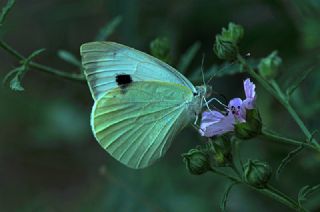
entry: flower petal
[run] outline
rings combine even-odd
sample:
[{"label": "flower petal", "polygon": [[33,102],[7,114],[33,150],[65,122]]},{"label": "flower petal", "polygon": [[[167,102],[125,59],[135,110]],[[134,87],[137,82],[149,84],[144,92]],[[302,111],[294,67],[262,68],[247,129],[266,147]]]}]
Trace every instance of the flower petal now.
[{"label": "flower petal", "polygon": [[230,100],[228,106],[229,110],[230,108],[231,110],[232,106],[236,108],[234,109],[240,109],[240,108],[242,104],[242,100],[239,98],[234,98]]},{"label": "flower petal", "polygon": [[244,83],[244,89],[246,98],[249,99],[247,98],[255,99],[255,94],[256,96],[255,89],[255,84],[251,82],[249,78],[245,80]]},{"label": "flower petal", "polygon": [[224,118],[224,115],[221,113],[217,111],[206,111],[202,113],[202,117],[200,127],[202,129],[206,128],[207,126],[212,124],[213,123],[219,122],[220,120]]},{"label": "flower petal", "polygon": [[[211,137],[217,135],[221,135],[227,132],[233,131],[234,130],[234,126],[235,120],[234,116],[230,113],[226,116],[217,111],[213,111],[211,112],[204,112],[204,118],[202,119],[199,131],[201,135],[207,137]],[[208,121],[211,120],[213,121]]]},{"label": "flower petal", "polygon": [[255,107],[255,97],[254,99],[250,98],[248,98],[244,100],[242,106],[243,109],[254,109]]}]

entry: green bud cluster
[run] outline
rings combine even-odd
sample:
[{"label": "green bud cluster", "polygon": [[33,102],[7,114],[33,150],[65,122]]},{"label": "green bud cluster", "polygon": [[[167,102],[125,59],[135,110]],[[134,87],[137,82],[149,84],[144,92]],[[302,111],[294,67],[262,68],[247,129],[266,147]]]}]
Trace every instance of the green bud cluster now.
[{"label": "green bud cluster", "polygon": [[267,79],[271,79],[275,78],[278,73],[278,70],[282,62],[282,60],[278,55],[277,51],[274,51],[266,57],[262,59],[261,60],[258,66],[258,68],[260,75]]},{"label": "green bud cluster", "polygon": [[205,173],[211,169],[209,155],[205,152],[199,149],[192,149],[187,153],[183,154],[183,159],[186,165],[187,170],[192,174],[195,175],[200,175]]},{"label": "green bud cluster", "polygon": [[212,144],[212,157],[213,165],[217,167],[229,167],[232,162],[232,156],[231,137],[227,134],[226,134],[216,138]]},{"label": "green bud cluster", "polygon": [[243,36],[244,34],[244,30],[242,26],[240,25],[235,24],[231,22],[229,24],[227,29],[223,28],[222,27],[222,32],[215,37],[215,43],[213,49],[218,58],[225,60],[235,60],[237,56],[238,52],[238,43]]},{"label": "green bud cluster", "polygon": [[272,170],[270,166],[267,163],[256,160],[248,160],[248,161],[244,166],[244,179],[248,184],[253,186],[257,188],[265,188],[270,179],[272,175]]},{"label": "green bud cluster", "polygon": [[242,123],[235,124],[235,136],[241,139],[249,139],[261,134],[262,123],[260,115],[257,109],[249,109],[251,110],[246,110],[246,122]]}]

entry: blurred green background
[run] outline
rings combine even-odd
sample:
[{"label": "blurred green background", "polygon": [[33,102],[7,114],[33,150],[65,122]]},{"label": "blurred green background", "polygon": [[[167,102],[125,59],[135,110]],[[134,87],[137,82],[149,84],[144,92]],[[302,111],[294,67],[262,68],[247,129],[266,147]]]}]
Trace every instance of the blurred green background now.
[{"label": "blurred green background", "polygon": [[[91,133],[89,121],[90,112],[93,102],[86,84],[63,79],[40,72],[30,70],[23,80],[24,92],[13,92],[7,86],[0,88],[0,211],[218,211],[223,192],[229,182],[223,178],[210,174],[194,176],[188,174],[182,161],[181,154],[189,149],[205,142],[191,126],[178,135],[165,157],[151,167],[143,170],[134,170],[127,168],[109,156],[94,139]],[[122,15],[122,22],[109,39],[148,52],[150,42],[158,36],[167,36],[172,43],[174,67],[181,56],[195,41],[200,41],[202,45],[198,54],[188,70],[189,75],[201,65],[202,54],[206,55],[204,65],[205,70],[213,64],[222,63],[213,55],[212,48],[215,35],[230,21],[243,25],[245,29],[245,36],[241,44],[241,53],[257,59],[265,56],[277,48],[284,62],[278,80],[283,87],[294,76],[298,76],[305,69],[314,67],[314,70],[294,95],[293,103],[311,130],[319,128],[320,71],[318,62],[320,49],[320,2],[315,0],[278,0],[231,0],[164,0],[160,1],[142,0],[45,0],[19,0],[9,15],[5,24],[0,32],[0,36],[25,56],[40,48],[48,50],[36,58],[37,62],[72,72],[79,72],[78,68],[67,63],[57,56],[57,52],[62,49],[70,51],[79,57],[79,48],[82,43],[92,41],[103,26],[118,15]],[[306,149],[283,172],[279,181],[273,179],[272,183],[296,199],[300,187],[319,183],[320,156]],[[258,103],[264,122],[267,126],[291,137],[303,138],[296,125],[279,104],[257,85]],[[228,204],[228,211],[288,211],[285,207],[243,186],[238,186],[232,191]],[[275,168],[292,148],[258,138],[241,143],[242,158],[266,160]],[[213,80],[214,89],[228,98],[243,97],[242,82],[246,75],[239,74],[231,76],[217,77]],[[0,79],[17,64],[16,60],[0,49]],[[313,211],[320,211],[320,196],[314,195],[307,205]],[[6,1],[0,1],[0,7],[4,5]]]}]

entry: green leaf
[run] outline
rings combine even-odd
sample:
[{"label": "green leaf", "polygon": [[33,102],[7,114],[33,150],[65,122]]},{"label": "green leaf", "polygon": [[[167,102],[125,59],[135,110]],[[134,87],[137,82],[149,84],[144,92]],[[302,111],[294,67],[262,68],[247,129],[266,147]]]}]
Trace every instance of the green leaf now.
[{"label": "green leaf", "polygon": [[301,188],[298,195],[298,202],[300,207],[302,207],[302,204],[314,193],[319,190],[320,190],[320,184],[314,186],[310,186],[308,185]]},{"label": "green leaf", "polygon": [[24,89],[21,83],[22,80],[25,74],[29,69],[29,64],[33,58],[37,56],[45,50],[46,49],[40,49],[33,52],[25,59],[21,61],[21,63],[22,65],[12,70],[5,76],[3,80],[3,84],[5,84],[12,76],[12,78],[10,81],[10,88],[15,91],[23,91]]},{"label": "green leaf", "polygon": [[26,70],[25,66],[22,65],[22,66],[16,68],[12,70],[5,76],[3,80],[3,84],[5,84],[12,76],[12,79],[10,81],[10,88],[15,91],[23,91],[24,89],[21,84],[21,81]]},{"label": "green leaf", "polygon": [[292,94],[298,87],[307,77],[314,69],[314,67],[307,69],[303,71],[301,72],[303,73],[299,73],[299,75],[294,78],[291,82],[286,91],[287,96],[290,97]]},{"label": "green leaf", "polygon": [[36,50],[33,52],[25,59],[24,64],[24,65],[28,65],[29,62],[33,59],[40,54],[46,50],[43,48],[42,49]]},{"label": "green leaf", "polygon": [[69,52],[65,50],[59,50],[58,52],[58,56],[63,60],[69,63],[78,67],[82,66],[80,61],[76,56]]},{"label": "green leaf", "polygon": [[279,179],[280,174],[283,169],[291,162],[294,157],[298,155],[298,153],[299,153],[305,148],[302,146],[300,146],[296,148],[288,153],[286,157],[282,160],[276,171],[275,177],[277,178],[275,179]]},{"label": "green leaf", "polygon": [[13,7],[15,3],[15,0],[8,0],[6,5],[2,8],[0,15],[0,27],[2,26],[4,21],[5,21],[5,19],[9,12]]},{"label": "green leaf", "polygon": [[121,16],[117,16],[100,29],[95,39],[97,41],[103,41],[107,40],[110,35],[114,32],[117,27],[118,27],[122,20],[122,18]]},{"label": "green leaf", "polygon": [[182,55],[179,62],[177,66],[177,68],[181,73],[185,73],[187,69],[198,52],[201,46],[201,43],[199,42],[195,42],[192,46],[188,48],[186,52]]},{"label": "green leaf", "polygon": [[13,77],[11,76],[15,74],[20,70],[18,69],[22,67],[17,67],[19,68],[16,68],[12,70],[8,73],[6,74],[2,81],[3,86],[5,83],[6,85],[6,83],[9,79],[9,78]]},{"label": "green leaf", "polygon": [[232,183],[227,187],[227,188],[224,193],[223,197],[221,201],[220,206],[221,211],[225,211],[226,210],[226,206],[227,202],[230,192],[234,185],[239,184],[236,182]]},{"label": "green leaf", "polygon": [[16,74],[12,80],[10,82],[10,88],[14,91],[24,91],[24,89],[21,84],[22,76],[21,78],[19,74]]}]

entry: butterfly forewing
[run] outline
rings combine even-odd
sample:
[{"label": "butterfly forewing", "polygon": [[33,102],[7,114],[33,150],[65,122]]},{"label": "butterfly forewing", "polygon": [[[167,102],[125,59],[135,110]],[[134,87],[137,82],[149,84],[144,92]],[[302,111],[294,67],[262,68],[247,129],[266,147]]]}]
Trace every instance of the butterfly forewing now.
[{"label": "butterfly forewing", "polygon": [[138,169],[146,167],[150,165],[163,155],[167,150],[173,138],[193,117],[189,110],[189,106],[193,98],[193,92],[188,88],[179,84],[154,81],[148,81],[144,82],[133,82],[125,88],[114,88],[96,101],[92,112],[91,123],[96,138],[103,148],[113,156],[113,157],[129,167]]},{"label": "butterfly forewing", "polygon": [[129,47],[113,42],[93,42],[89,43],[86,43],[81,46],[80,50],[82,58],[82,63],[84,70],[92,95],[95,100],[104,95],[106,91],[108,91],[119,86],[116,81],[116,76],[126,74],[131,76],[133,81],[148,81],[153,80],[158,81],[175,83],[183,85],[189,88],[192,92],[196,92],[195,88],[185,77],[172,67],[161,61],[149,55]]}]

